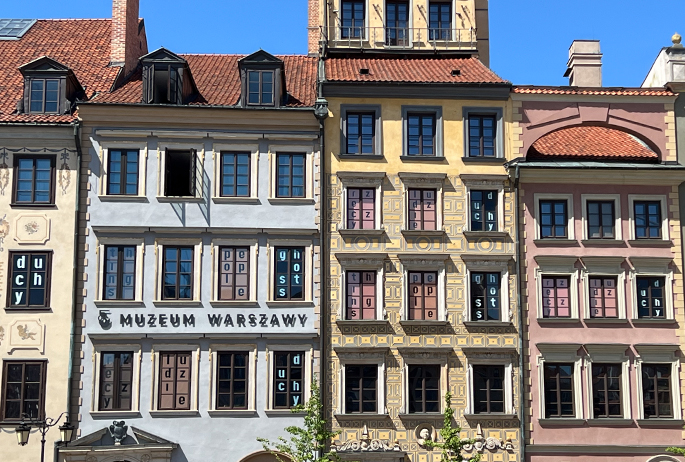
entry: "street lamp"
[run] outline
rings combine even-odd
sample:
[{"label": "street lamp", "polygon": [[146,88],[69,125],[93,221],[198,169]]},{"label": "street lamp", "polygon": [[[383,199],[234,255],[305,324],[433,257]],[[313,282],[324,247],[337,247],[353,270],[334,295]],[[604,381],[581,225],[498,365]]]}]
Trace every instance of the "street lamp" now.
[{"label": "street lamp", "polygon": [[15,430],[17,437],[18,443],[20,446],[24,446],[28,443],[31,427],[27,425],[22,421],[21,423]]},{"label": "street lamp", "polygon": [[60,415],[57,419],[47,418],[43,421],[30,419],[28,425],[23,419],[30,417],[25,414],[22,417],[22,421],[15,431],[19,445],[24,446],[28,443],[30,432],[32,428],[30,424],[33,424],[41,434],[41,462],[44,462],[45,436],[49,429],[56,425],[63,416],[67,415],[64,423],[59,428],[62,440],[62,444],[67,445],[71,439],[74,431],[74,426],[70,424],[67,413],[65,412]]}]

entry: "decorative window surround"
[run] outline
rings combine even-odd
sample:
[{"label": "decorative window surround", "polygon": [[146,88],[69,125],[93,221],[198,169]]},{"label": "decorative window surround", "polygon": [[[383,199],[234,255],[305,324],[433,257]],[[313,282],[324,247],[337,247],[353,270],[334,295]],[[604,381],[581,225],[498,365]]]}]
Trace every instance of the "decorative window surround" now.
[{"label": "decorative window surround", "polygon": [[[406,214],[402,224],[402,232],[406,233],[422,235],[434,233],[444,233],[443,214],[443,186],[447,176],[445,173],[415,173],[399,172],[399,176],[403,184],[403,213]],[[436,189],[436,230],[432,231],[424,230],[410,230],[408,225],[409,219],[408,213],[409,197],[409,189]]]},{"label": "decorative window surround", "polygon": [[387,382],[386,377],[385,356],[389,351],[389,347],[376,347],[372,349],[351,347],[335,347],[334,349],[340,363],[338,372],[339,388],[338,398],[335,404],[335,412],[337,418],[341,418],[345,416],[353,416],[357,419],[375,415],[374,414],[364,413],[346,414],[345,407],[345,366],[349,364],[360,365],[366,364],[367,365],[377,364],[378,370],[377,393],[377,415],[388,415],[388,410],[386,406]]},{"label": "decorative window surround", "polygon": [[500,365],[504,366],[504,415],[516,416],[516,411],[514,405],[513,385],[514,365],[516,354],[515,350],[491,348],[462,348],[466,357],[467,377],[467,398],[466,407],[464,411],[464,416],[468,418],[479,418],[483,419],[500,418],[500,414],[474,414],[474,407],[475,392],[473,384],[474,382],[473,365]]},{"label": "decorative window surround", "polygon": [[638,398],[637,413],[638,423],[642,424],[641,420],[646,420],[647,423],[667,420],[679,421],[683,419],[682,410],[680,380],[680,372],[679,345],[663,344],[636,344],[634,347],[637,353],[635,360],[636,390],[642,390],[642,367],[643,363],[651,364],[655,363],[660,364],[671,364],[671,396],[673,412],[673,417],[668,419],[645,419],[644,410],[643,396],[641,392],[636,393]]},{"label": "decorative window surround", "polygon": [[266,398],[266,406],[265,411],[271,415],[293,415],[290,409],[274,409],[274,365],[275,363],[274,352],[300,352],[304,353],[303,375],[304,385],[303,396],[308,399],[311,393],[311,385],[313,366],[312,368],[313,354],[313,348],[311,344],[301,344],[285,345],[269,344],[266,350],[267,375]]},{"label": "decorative window surround", "polygon": [[649,245],[650,242],[668,241],[670,240],[669,219],[670,212],[668,208],[668,203],[666,195],[628,195],[629,215],[630,224],[629,239],[632,241],[637,241],[635,230],[635,214],[634,201],[655,201],[660,202],[662,224],[661,235],[661,239],[639,239],[639,243],[645,245]]},{"label": "decorative window surround", "polygon": [[384,277],[385,279],[384,263],[387,258],[387,253],[336,253],[336,257],[342,268],[340,276],[341,298],[342,302],[338,312],[338,320],[347,321],[345,314],[346,310],[347,291],[346,276],[348,271],[357,270],[376,271],[376,321],[385,320],[387,315],[384,305]]},{"label": "decorative window surround", "polygon": [[[576,239],[575,234],[574,195],[572,194],[534,194],[534,210],[532,214],[534,219],[535,231],[535,240],[542,240],[546,243],[562,242]],[[547,200],[566,200],[567,226],[567,237],[564,239],[550,237],[546,238],[541,238],[540,202]]]},{"label": "decorative window surround", "polygon": [[[466,189],[467,205],[466,209],[470,214],[471,206],[471,190],[494,190],[498,191],[497,206],[498,233],[505,234],[504,201],[504,195],[505,185],[509,177],[506,175],[490,175],[468,174],[461,174],[460,178]],[[480,235],[489,232],[485,231],[471,231],[471,221],[470,216],[467,220],[466,225],[462,228],[462,232],[469,233],[469,232]]]},{"label": "decorative window surround", "polygon": [[[204,178],[206,174],[205,167],[205,153],[204,144],[200,143],[159,143],[157,150],[158,175],[157,184],[157,200],[161,202],[176,202],[200,200],[202,199],[205,187],[204,182]],[[201,171],[200,175],[195,174],[195,187],[194,196],[180,196],[178,197],[165,195],[166,188],[165,179],[167,151],[191,151],[195,150],[195,163],[196,173]]]},{"label": "decorative window surround", "polygon": [[[197,239],[187,239],[164,238],[155,240],[156,270],[156,279],[154,304],[158,306],[192,306],[201,302],[201,286],[202,266],[201,266],[203,250],[203,245],[201,241]],[[162,296],[163,290],[163,275],[164,253],[163,251],[165,246],[193,246],[193,269],[192,296],[192,300],[163,300]]]},{"label": "decorative window surround", "polygon": [[[257,373],[257,344],[216,344],[212,343],[209,347],[209,358],[211,367],[209,369],[209,416],[217,416],[253,415],[256,413]],[[219,362],[218,361],[218,354],[223,352],[238,353],[248,353],[247,374],[247,409],[239,410],[220,410],[216,409],[217,395],[217,383]]]},{"label": "decorative window surround", "polygon": [[616,292],[618,315],[618,320],[626,319],[626,314],[625,271],[621,266],[625,261],[625,257],[586,257],[580,259],[583,265],[582,273],[583,313],[585,320],[595,321],[600,320],[610,322],[613,318],[592,318],[590,311],[590,278],[604,276],[615,277],[617,281],[616,288]]},{"label": "decorative window surround", "polygon": [[[453,348],[423,348],[399,347],[398,350],[402,358],[402,367],[401,371],[402,387],[402,394],[401,415],[419,416],[424,414],[417,413],[409,414],[409,366],[418,364],[427,365],[436,365],[440,366],[440,387],[439,396],[442,398],[449,386],[449,356],[454,353]],[[444,413],[444,400],[440,398],[440,413]]]},{"label": "decorative window surround", "polygon": [[633,268],[630,272],[630,280],[633,296],[632,303],[633,309],[632,316],[633,322],[640,320],[638,313],[638,306],[637,277],[664,277],[666,282],[665,287],[665,305],[666,313],[665,320],[674,320],[674,297],[673,293],[674,273],[670,266],[673,261],[670,257],[630,257],[630,262]]},{"label": "decorative window surround", "polygon": [[[600,241],[619,241],[623,239],[622,232],[621,207],[621,194],[606,194],[602,195],[594,194],[581,194],[582,233],[581,236],[584,241],[590,241],[592,244]],[[590,201],[613,201],[614,205],[614,239],[603,239],[599,238],[591,239],[588,234],[588,218],[587,203]]]},{"label": "decorative window surround", "polygon": [[[401,107],[402,119],[402,137],[403,143],[402,158],[419,161],[432,158],[444,159],[443,124],[443,110],[442,106],[422,106],[418,105],[404,106]],[[408,156],[408,115],[411,114],[428,114],[434,116],[435,127],[434,140],[434,155],[424,155]]]},{"label": "decorative window surround", "polygon": [[[538,414],[539,420],[548,420],[559,421],[584,419],[583,412],[583,395],[581,374],[583,357],[578,355],[578,350],[583,346],[580,344],[535,344],[540,353],[537,358],[538,375],[539,385],[539,405]],[[574,417],[547,419],[545,417],[545,398],[544,375],[544,365],[546,362],[553,363],[574,363],[573,382]]]},{"label": "decorative window surround", "polygon": [[[341,221],[338,226],[338,231],[343,233],[347,232],[353,234],[361,234],[372,231],[384,231],[382,207],[383,201],[382,188],[382,184],[386,177],[385,172],[350,172],[345,171],[336,173],[343,186],[343,195],[341,199],[343,207],[343,212],[341,215]],[[347,230],[347,207],[348,201],[347,192],[348,188],[375,188],[375,201],[374,205],[375,219],[375,225],[374,230],[360,229]]]},{"label": "decorative window surround", "polygon": [[[268,199],[271,204],[314,204],[314,181],[319,171],[315,172],[314,162],[313,145],[279,145],[277,146],[270,146],[268,154],[269,164],[269,194]],[[305,188],[305,193],[304,197],[278,197],[277,193],[278,185],[278,170],[277,159],[279,153],[288,154],[305,154],[304,178]]]},{"label": "decorative window surround", "polygon": [[[623,419],[627,420],[632,419],[631,414],[631,402],[630,371],[630,361],[626,351],[630,349],[630,345],[624,344],[586,344],[585,349],[588,355],[584,358],[586,375],[586,382],[588,397],[585,412],[589,419],[595,419],[593,413],[593,386],[592,367],[594,363],[599,363],[621,364],[621,403]],[[608,420],[605,418],[601,418],[597,421]]]},{"label": "decorative window surround", "polygon": [[[98,194],[100,201],[120,201],[125,202],[136,201],[140,201],[146,198],[147,188],[147,171],[148,147],[146,143],[142,142],[135,143],[125,142],[108,141],[100,143],[99,150],[99,155],[101,163],[101,173],[98,186]],[[109,195],[107,190],[108,180],[109,156],[110,150],[127,150],[125,149],[139,150],[138,173],[138,191],[137,195]]]},{"label": "decorative window surround", "polygon": [[[512,322],[513,316],[512,306],[510,306],[509,287],[509,265],[513,260],[511,255],[474,255],[462,254],[461,258],[465,265],[466,269],[464,277],[466,292],[465,298],[466,304],[463,316],[464,323],[473,323],[476,325],[486,325],[493,322],[506,323]],[[472,310],[470,305],[471,301],[471,295],[470,284],[472,272],[500,272],[500,321],[478,321],[471,319]]]},{"label": "decorative window surround", "polygon": [[[398,254],[402,268],[401,273],[402,275],[401,298],[404,302],[401,317],[402,322],[407,324],[411,323],[422,324],[420,323],[433,324],[436,322],[444,322],[448,321],[446,315],[446,301],[445,297],[446,283],[446,263],[449,258],[449,254],[428,254]],[[417,320],[419,321],[410,320],[409,313],[409,280],[408,273],[411,271],[436,271],[438,274],[437,278],[438,302],[438,315],[436,321]]]},{"label": "decorative window surround", "polygon": [[[537,317],[538,321],[561,322],[570,320],[574,321],[578,321],[579,317],[578,289],[579,285],[579,271],[574,265],[578,261],[578,257],[558,256],[535,256],[535,260],[539,266],[535,270],[537,309]],[[543,312],[542,289],[542,280],[543,276],[555,276],[570,277],[569,293],[571,312],[570,318],[545,318]]]},{"label": "decorative window surround", "polygon": [[[92,360],[92,372],[93,370],[90,413],[93,416],[111,416],[114,418],[129,418],[139,416],[140,412],[141,372],[142,357],[140,344],[96,344],[93,345]],[[105,352],[133,352],[133,360],[131,400],[131,411],[99,411],[100,393],[101,366],[102,354]],[[158,376],[158,370],[154,371]]]},{"label": "decorative window surround", "polygon": [[464,144],[464,158],[475,159],[483,159],[483,157],[469,157],[469,142],[470,138],[469,133],[469,114],[479,115],[488,114],[495,117],[495,154],[494,158],[505,158],[505,148],[504,142],[505,136],[503,118],[504,109],[500,107],[463,107],[463,122]]},{"label": "decorative window surround", "polygon": [[[352,158],[357,156],[362,157],[375,157],[382,158],[383,156],[381,105],[360,105],[340,104],[340,143],[339,152],[341,156]],[[346,152],[347,148],[347,113],[360,112],[374,113],[374,152],[371,156],[362,154],[350,154]]]},{"label": "decorative window surround", "polygon": [[[259,162],[260,154],[258,144],[214,144],[212,155],[214,170],[213,178],[214,184],[212,200],[216,203],[241,203],[245,202],[252,203],[258,198],[259,170]],[[249,196],[245,197],[221,197],[222,175],[222,152],[229,153],[250,153],[249,192]]]},{"label": "decorative window surround", "polygon": [[[211,246],[212,269],[211,280],[211,304],[214,306],[257,306],[258,277],[258,255],[259,251],[257,239],[213,239]],[[247,247],[249,250],[249,293],[248,300],[220,300],[219,295],[219,285],[218,281],[220,270],[220,247]]]},{"label": "decorative window surround", "polygon": [[[289,306],[298,307],[313,306],[313,263],[314,249],[312,241],[292,239],[294,240],[281,239],[275,240],[270,239],[267,243],[267,257],[269,264],[269,268],[267,280],[267,302],[270,307],[284,307]],[[304,300],[290,300],[278,301],[274,296],[275,260],[276,256],[274,250],[279,247],[304,247],[303,259],[305,267],[304,270]]]},{"label": "decorative window surround", "polygon": [[[151,352],[152,358],[152,363],[151,367],[152,374],[151,406],[150,413],[151,417],[181,416],[193,416],[198,415],[199,391],[200,364],[201,354],[199,345],[181,344],[163,344],[159,345],[154,345]],[[159,410],[159,389],[161,385],[160,380],[160,352],[166,352],[191,353],[191,362],[190,401],[189,410]]]},{"label": "decorative window surround", "polygon": [[[144,261],[145,251],[144,238],[126,238],[104,237],[98,237],[96,243],[96,276],[95,280],[96,288],[96,298],[95,302],[98,306],[110,305],[114,306],[121,305],[139,305],[143,303],[144,277]],[[105,272],[106,254],[105,247],[111,245],[136,246],[135,267],[135,277],[134,300],[104,300],[104,286],[103,281]]]}]

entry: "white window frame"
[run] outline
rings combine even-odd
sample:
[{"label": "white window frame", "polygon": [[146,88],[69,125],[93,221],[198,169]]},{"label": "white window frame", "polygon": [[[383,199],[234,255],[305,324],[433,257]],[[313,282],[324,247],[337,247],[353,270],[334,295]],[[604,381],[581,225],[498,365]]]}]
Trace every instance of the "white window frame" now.
[{"label": "white window frame", "polygon": [[[247,201],[252,202],[258,198],[259,170],[259,163],[260,153],[258,144],[215,144],[213,150],[214,178],[213,199],[214,203],[238,203]],[[221,196],[222,180],[222,152],[229,153],[248,153],[250,156],[250,166],[249,179],[250,183],[249,190],[249,196],[245,197],[232,196],[228,197]]]},{"label": "white window frame", "polygon": [[[139,417],[140,411],[141,373],[142,353],[141,344],[103,344],[93,343],[92,362],[93,369],[90,416]],[[101,360],[103,352],[132,352],[133,356],[131,402],[131,411],[99,411],[100,388]]]},{"label": "white window frame", "polygon": [[[447,321],[446,298],[446,262],[450,256],[443,254],[423,254],[419,255],[415,254],[400,254],[399,257],[401,264],[401,272],[402,276],[401,281],[401,299],[404,300],[400,318],[402,322],[427,323],[443,322]],[[430,272],[437,272],[437,277],[438,303],[437,309],[438,315],[436,321],[420,320],[409,320],[409,280],[408,273],[413,271]]]},{"label": "white window frame", "polygon": [[[135,201],[146,197],[148,148],[147,143],[143,142],[125,142],[107,141],[105,142],[100,142],[99,152],[99,156],[101,160],[101,172],[98,190],[98,196],[101,201]],[[118,149],[126,150],[127,149],[139,151],[138,171],[138,189],[136,195],[111,195],[107,192],[109,160],[110,150],[120,150]]]},{"label": "white window frame", "polygon": [[[179,202],[200,199],[203,197],[205,184],[204,179],[207,173],[205,169],[205,146],[201,143],[174,143],[160,142],[157,149],[158,169],[157,194],[157,200],[160,202]],[[196,174],[195,183],[195,196],[167,196],[164,194],[165,188],[165,169],[168,150],[176,151],[177,150],[195,150],[196,160],[194,160],[202,173],[199,179]]]},{"label": "white window frame", "polygon": [[514,407],[513,382],[513,377],[514,369],[513,359],[510,354],[498,355],[501,357],[491,357],[497,355],[492,353],[471,353],[465,351],[466,355],[467,375],[467,397],[466,408],[463,413],[466,415],[472,415],[478,418],[485,418],[490,415],[497,416],[503,415],[499,413],[490,414],[486,413],[479,414],[475,414],[475,394],[473,366],[483,365],[486,366],[504,366],[504,415],[516,416],[516,411]]},{"label": "white window frame", "polygon": [[[270,306],[277,307],[284,307],[289,306],[298,307],[309,306],[313,304],[313,278],[314,274],[313,269],[313,256],[314,249],[312,240],[292,239],[294,240],[282,239],[269,239],[267,242],[268,274],[267,285],[267,302]],[[304,286],[304,300],[290,300],[278,301],[274,296],[275,258],[275,249],[278,247],[303,247],[304,252],[303,259],[305,267],[304,272],[305,281]]]},{"label": "white window frame", "polygon": [[593,364],[621,364],[621,401],[623,420],[632,420],[631,405],[632,400],[630,384],[630,358],[626,355],[626,351],[630,349],[630,345],[625,344],[586,344],[585,348],[588,354],[585,358],[586,382],[588,398],[585,411],[589,420],[593,420],[598,422],[615,420],[617,418],[595,418],[593,412],[594,407],[593,402],[593,383],[592,368]]},{"label": "white window frame", "polygon": [[[626,272],[621,265],[626,259],[622,257],[587,257],[580,257],[584,267],[582,274],[583,312],[584,319],[592,321],[603,320],[610,322],[613,320],[624,320],[627,318],[626,305]],[[589,279],[596,277],[604,277],[604,276],[617,278],[616,290],[618,318],[592,318],[590,310],[590,286]]]},{"label": "white window frame", "polygon": [[[155,240],[156,270],[155,269],[156,278],[154,303],[158,305],[180,305],[197,304],[201,302],[202,265],[203,244],[201,239],[187,239],[161,238]],[[166,300],[162,298],[163,284],[163,254],[165,246],[193,246],[193,278],[192,299],[188,300]]]},{"label": "white window frame", "polygon": [[[199,391],[199,373],[201,358],[201,352],[200,345],[192,344],[161,344],[154,346],[151,352],[152,358],[152,381],[150,411],[150,415],[155,416],[173,416],[198,415]],[[160,356],[160,352],[191,353],[191,367],[190,396],[191,400],[189,410],[159,410],[158,407],[160,381],[159,378],[159,370],[161,363]]]},{"label": "white window frame", "polygon": [[[509,177],[501,175],[487,175],[461,174],[460,178],[466,189],[467,205],[467,221],[462,231],[466,231],[477,232],[472,230],[471,215],[471,190],[482,191],[494,190],[498,192],[497,200],[497,218],[498,228],[495,232],[500,232],[504,233],[505,228],[504,205],[505,195],[504,191],[505,187],[505,182]],[[490,232],[486,230],[484,232]]]},{"label": "white window frame", "polygon": [[[214,239],[211,244],[212,265],[211,290],[211,304],[214,306],[243,306],[247,305],[252,306],[256,305],[258,298],[258,243],[257,239]],[[218,280],[220,272],[220,247],[246,247],[249,251],[249,291],[248,300],[219,300],[219,285]]]},{"label": "white window frame", "polygon": [[[538,321],[550,322],[579,321],[579,303],[578,299],[579,287],[579,271],[575,266],[578,257],[550,256],[534,256],[538,266],[535,270],[537,317]],[[571,314],[570,318],[561,318],[557,317],[545,318],[542,300],[542,279],[549,276],[570,277],[569,290],[569,301],[571,310]]]},{"label": "white window frame", "polygon": [[[375,321],[383,321],[385,317],[384,295],[385,265],[386,254],[360,253],[362,254],[344,253],[337,253],[336,257],[341,266],[341,271],[339,277],[339,282],[341,289],[341,299],[342,303],[339,303],[338,320],[342,321],[357,322],[356,320],[346,320],[347,284],[347,271],[376,271],[376,312]],[[363,322],[366,320],[358,320],[358,322]]]},{"label": "white window frame", "polygon": [[673,288],[674,282],[674,272],[669,266],[673,259],[666,257],[630,257],[630,261],[633,267],[630,273],[630,282],[632,294],[632,319],[638,321],[646,318],[639,318],[637,280],[638,277],[665,277],[665,305],[666,315],[664,319],[656,321],[672,321],[675,319],[674,310],[674,292]]},{"label": "white window frame", "polygon": [[427,414],[423,413],[409,413],[409,399],[410,395],[409,386],[409,366],[416,365],[438,365],[440,369],[439,412],[441,414],[445,412],[445,405],[443,397],[449,388],[449,361],[448,357],[451,350],[438,351],[434,353],[429,352],[424,348],[419,351],[412,348],[401,348],[402,362],[401,374],[402,384],[402,396],[401,413],[407,415],[415,416],[430,415],[434,413]]},{"label": "white window frame", "polygon": [[656,201],[660,202],[662,221],[661,239],[639,239],[639,242],[643,242],[647,243],[652,242],[666,241],[670,240],[669,220],[670,212],[668,208],[668,201],[666,195],[636,195],[630,194],[628,197],[629,212],[630,228],[630,240],[637,240],[635,229],[635,220],[634,201]]},{"label": "white window frame", "polygon": [[265,387],[267,395],[265,400],[266,406],[265,411],[275,414],[279,414],[292,415],[291,409],[274,409],[273,404],[273,383],[275,378],[273,369],[275,363],[274,352],[300,352],[304,353],[303,375],[304,374],[303,406],[311,395],[311,386],[313,366],[312,362],[313,354],[313,348],[311,344],[294,344],[290,345],[280,344],[268,344],[266,353],[267,371],[267,386]]},{"label": "white window frame", "polygon": [[[98,237],[96,243],[96,304],[120,305],[135,304],[139,304],[143,303],[144,286],[145,250],[144,238]],[[134,300],[104,300],[104,285],[103,280],[105,273],[105,264],[106,260],[105,247],[110,246],[135,246],[136,248]]]},{"label": "white window frame", "polygon": [[[539,388],[539,420],[546,420],[562,421],[574,420],[584,420],[582,374],[582,369],[583,357],[576,352],[583,346],[579,344],[559,344],[538,344],[536,345],[540,353],[537,357]],[[574,411],[575,415],[573,417],[549,418],[545,417],[545,399],[544,376],[544,367],[545,363],[571,363],[574,365],[573,376]]]},{"label": "white window frame", "polygon": [[[385,358],[386,351],[369,351],[368,349],[346,348],[335,348],[335,353],[339,360],[338,377],[340,393],[338,395],[335,405],[335,413],[341,415],[358,417],[362,419],[370,416],[387,415],[388,411],[386,403],[387,397],[387,386]],[[346,413],[345,404],[346,365],[376,365],[378,369],[376,392],[377,392],[377,411],[375,414],[371,413]]]},{"label": "white window frame", "polygon": [[[313,145],[270,145],[268,154],[269,164],[269,200],[271,203],[288,202],[313,203],[314,197],[314,184],[317,172],[314,172],[315,167]],[[277,172],[278,168],[277,158],[280,153],[285,154],[305,154],[305,196],[298,198],[289,197],[283,198],[277,196],[278,180]]]},{"label": "white window frame", "polygon": [[[209,347],[210,368],[209,379],[209,406],[208,411],[210,416],[238,415],[242,414],[253,415],[256,411],[257,375],[257,344],[238,344],[212,343]],[[247,403],[248,405],[246,410],[231,410],[217,409],[216,405],[218,389],[217,388],[218,370],[219,366],[218,357],[219,353],[248,353],[247,394]]]},{"label": "white window frame", "polygon": [[[347,225],[347,212],[348,196],[347,192],[349,188],[372,188],[375,190],[374,213],[374,226],[373,230],[383,230],[383,216],[382,209],[383,203],[382,184],[385,177],[385,172],[337,172],[338,180],[342,183],[342,203],[340,208],[344,211],[341,215],[341,220],[338,226],[338,230],[348,230]],[[356,233],[363,233],[371,230],[359,229],[349,229]]]},{"label": "white window frame", "polygon": [[[402,182],[403,209],[402,214],[405,217],[403,221],[401,231],[406,232],[423,233],[440,232],[444,232],[444,215],[443,210],[444,181],[447,179],[446,174],[438,173],[412,173],[400,172],[399,176]],[[409,220],[408,209],[409,198],[408,193],[410,189],[436,189],[436,230],[410,230],[408,224]]]},{"label": "white window frame", "polygon": [[[683,419],[682,410],[680,380],[680,361],[676,352],[680,349],[678,345],[642,345],[638,344],[634,346],[637,353],[635,360],[636,389],[641,391],[643,386],[642,381],[642,365],[646,363],[649,364],[671,364],[671,395],[673,410],[673,417],[668,419],[647,419],[654,422],[666,420],[672,420],[677,421]],[[638,399],[637,419],[641,420],[645,420],[644,411],[644,405],[642,393],[638,391],[637,395]]]},{"label": "white window frame", "polygon": [[[512,322],[513,308],[510,303],[509,284],[509,265],[512,260],[511,255],[503,255],[498,258],[494,255],[484,255],[472,256],[462,255],[461,258],[465,265],[465,309],[463,315],[464,322],[476,322],[484,325],[495,322],[500,323],[508,323]],[[471,319],[471,272],[500,273],[500,321],[476,320]]]},{"label": "white window frame", "polygon": [[[621,194],[581,194],[582,232],[582,239],[595,243],[601,243],[602,241],[623,240],[622,220],[621,211]],[[587,204],[588,201],[613,201],[614,205],[614,239],[590,238],[589,236],[588,229],[589,221],[588,223]]]},{"label": "white window frame", "polygon": [[[575,240],[575,226],[574,203],[574,194],[541,194],[534,194],[534,203],[535,209],[533,215],[535,227],[535,240],[544,240],[541,236],[540,201],[551,200],[567,200],[567,236],[566,240]],[[547,242],[552,242],[565,239],[557,238],[543,238]]]}]

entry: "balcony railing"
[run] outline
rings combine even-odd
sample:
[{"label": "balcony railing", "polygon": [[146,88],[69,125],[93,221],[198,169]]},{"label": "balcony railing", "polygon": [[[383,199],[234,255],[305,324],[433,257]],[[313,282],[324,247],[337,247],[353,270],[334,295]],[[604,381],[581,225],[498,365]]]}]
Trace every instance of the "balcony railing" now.
[{"label": "balcony railing", "polygon": [[336,26],[335,27],[321,28],[322,41],[326,42],[328,48],[377,49],[443,50],[475,50],[477,42],[475,29],[432,28],[428,27],[421,28],[397,27],[358,27]]}]

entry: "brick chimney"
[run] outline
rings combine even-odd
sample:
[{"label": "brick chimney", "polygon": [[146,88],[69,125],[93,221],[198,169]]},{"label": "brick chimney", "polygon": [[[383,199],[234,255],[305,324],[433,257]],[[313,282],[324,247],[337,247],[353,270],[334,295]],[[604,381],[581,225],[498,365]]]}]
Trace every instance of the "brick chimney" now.
[{"label": "brick chimney", "polygon": [[316,56],[319,52],[319,42],[321,34],[320,28],[323,24],[321,22],[321,13],[320,6],[321,0],[308,0],[308,54],[311,56]]},{"label": "brick chimney", "polygon": [[488,67],[490,66],[490,51],[489,28],[489,9],[488,0],[475,0],[475,20],[477,31],[476,37],[477,39],[477,47],[479,60]]},{"label": "brick chimney", "polygon": [[143,22],[139,18],[139,0],[113,0],[112,25],[111,56],[110,66],[124,67],[123,75],[126,75],[133,70],[137,66],[139,57],[147,53],[147,44],[144,26]]},{"label": "brick chimney", "polygon": [[600,50],[600,42],[597,40],[575,40],[569,50],[569,55],[568,68],[563,77],[569,77],[569,85],[581,87],[602,87],[602,54]]}]

